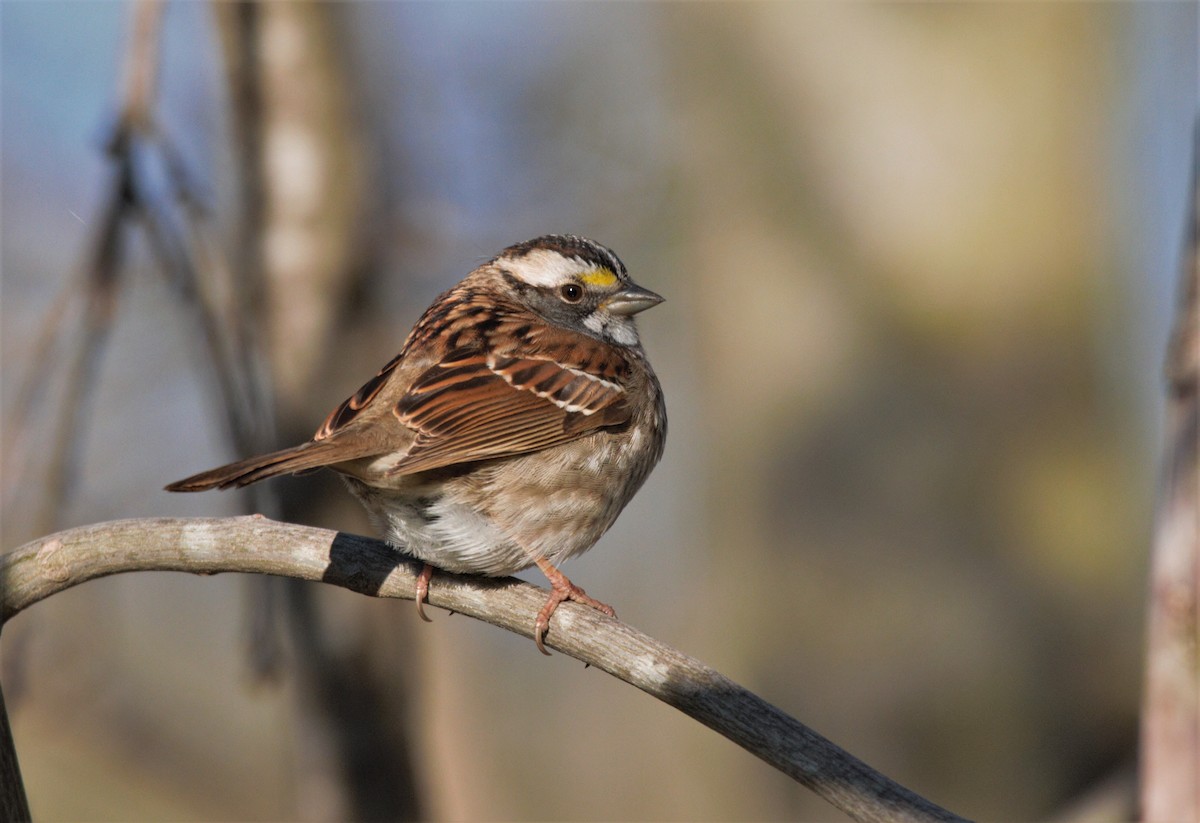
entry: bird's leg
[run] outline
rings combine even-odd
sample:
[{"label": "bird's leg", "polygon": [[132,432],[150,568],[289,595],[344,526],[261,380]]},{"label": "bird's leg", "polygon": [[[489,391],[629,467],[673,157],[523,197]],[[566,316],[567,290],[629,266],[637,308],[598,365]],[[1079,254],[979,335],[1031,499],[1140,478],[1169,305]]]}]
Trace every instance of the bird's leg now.
[{"label": "bird's leg", "polygon": [[537,648],[545,655],[550,656],[543,644],[543,638],[549,626],[549,619],[560,603],[566,600],[572,600],[595,609],[611,617],[616,618],[615,611],[608,605],[588,596],[582,588],[574,584],[560,571],[546,559],[540,557],[536,562],[551,584],[552,590],[549,598],[538,614],[535,622],[534,637]]},{"label": "bird's leg", "polygon": [[426,562],[416,580],[415,600],[418,613],[422,620],[426,622],[432,622],[423,609],[423,603],[428,595],[429,583],[435,567]]}]

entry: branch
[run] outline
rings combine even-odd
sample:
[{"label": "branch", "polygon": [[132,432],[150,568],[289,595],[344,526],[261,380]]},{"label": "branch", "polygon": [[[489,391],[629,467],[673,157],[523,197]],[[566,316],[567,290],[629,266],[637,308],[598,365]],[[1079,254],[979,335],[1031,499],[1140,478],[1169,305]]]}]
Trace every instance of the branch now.
[{"label": "branch", "polygon": [[31,821],[31,815],[15,751],[2,691],[0,691],[0,819],[7,821]]},{"label": "branch", "polygon": [[[0,620],[5,621],[46,597],[92,579],[124,572],[155,570],[210,574],[233,572],[268,574],[329,583],[369,596],[412,599],[421,565],[381,542],[344,533],[275,522],[257,515],[237,518],[153,519],[114,521],[65,531],[36,540],[0,557]],[[961,819],[891,781],[820,735],[714,670],[628,626],[585,607],[566,602],[555,612],[546,641],[551,647],[609,673],[693,717],[795,779],[858,821],[953,821]],[[528,636],[534,615],[544,602],[545,591],[512,578],[493,579],[438,573],[430,586],[429,603]]]}]

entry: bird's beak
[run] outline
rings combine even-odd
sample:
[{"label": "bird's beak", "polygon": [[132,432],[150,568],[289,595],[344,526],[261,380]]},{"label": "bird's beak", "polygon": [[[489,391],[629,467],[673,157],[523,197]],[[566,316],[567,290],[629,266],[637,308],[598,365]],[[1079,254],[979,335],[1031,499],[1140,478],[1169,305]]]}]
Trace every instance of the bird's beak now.
[{"label": "bird's beak", "polygon": [[650,308],[664,301],[663,297],[649,290],[636,285],[631,285],[630,287],[614,294],[602,303],[600,307],[617,316],[630,316]]}]

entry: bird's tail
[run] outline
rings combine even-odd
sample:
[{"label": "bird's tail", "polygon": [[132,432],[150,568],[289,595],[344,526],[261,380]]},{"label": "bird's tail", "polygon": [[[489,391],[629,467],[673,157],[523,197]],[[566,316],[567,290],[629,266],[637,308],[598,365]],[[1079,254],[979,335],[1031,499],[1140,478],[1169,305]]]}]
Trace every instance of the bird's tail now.
[{"label": "bird's tail", "polygon": [[337,439],[310,441],[297,446],[270,453],[249,458],[205,471],[167,485],[165,490],[176,492],[189,492],[245,486],[261,480],[286,474],[295,474],[365,456],[370,452],[359,452]]}]

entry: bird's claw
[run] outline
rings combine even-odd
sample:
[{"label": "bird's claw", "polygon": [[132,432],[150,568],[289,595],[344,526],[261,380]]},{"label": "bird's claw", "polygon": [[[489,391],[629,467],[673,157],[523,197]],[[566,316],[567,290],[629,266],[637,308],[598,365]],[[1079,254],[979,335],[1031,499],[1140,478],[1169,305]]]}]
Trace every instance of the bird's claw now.
[{"label": "bird's claw", "polygon": [[431,579],[434,567],[426,563],[417,578],[415,590],[415,601],[417,610],[421,619],[426,622],[432,622],[431,618],[427,616],[424,610],[423,605],[428,593],[430,579]]}]

